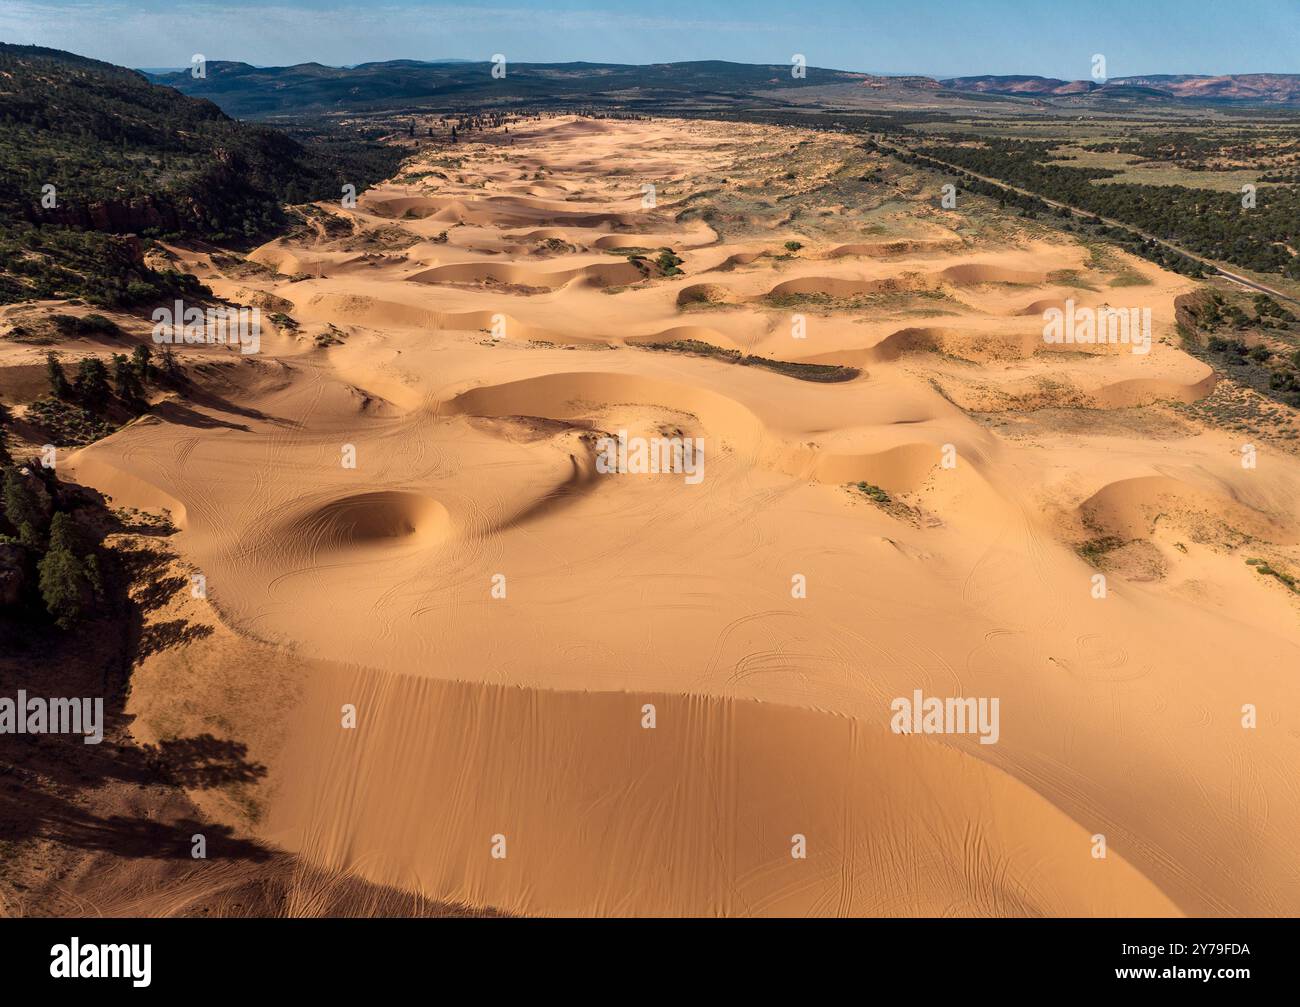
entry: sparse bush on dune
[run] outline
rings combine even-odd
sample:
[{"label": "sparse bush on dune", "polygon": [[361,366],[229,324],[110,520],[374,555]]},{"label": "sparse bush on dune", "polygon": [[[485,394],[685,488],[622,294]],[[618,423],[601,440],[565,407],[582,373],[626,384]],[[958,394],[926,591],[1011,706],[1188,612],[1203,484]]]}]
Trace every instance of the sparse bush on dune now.
[{"label": "sparse bush on dune", "polygon": [[671,248],[663,248],[655,262],[665,276],[681,275],[682,271],[680,267],[684,260],[677,255]]},{"label": "sparse bush on dune", "polygon": [[1300,580],[1288,573],[1278,570],[1265,560],[1258,558],[1251,558],[1246,560],[1247,564],[1255,568],[1261,575],[1275,578],[1293,592],[1300,593]]},{"label": "sparse bush on dune", "polygon": [[113,433],[114,425],[72,401],[45,396],[28,405],[25,419],[44,432],[56,445],[79,446],[91,443]]},{"label": "sparse bush on dune", "polygon": [[887,492],[880,487],[865,481],[861,481],[853,485],[857,491],[878,504],[887,505],[891,503],[891,498]]},{"label": "sparse bush on dune", "polygon": [[744,365],[759,367],[802,380],[826,383],[836,383],[852,380],[860,375],[860,369],[846,365],[820,364],[784,361],[766,357],[747,355],[739,362]]},{"label": "sparse bush on dune", "polygon": [[814,364],[779,360],[771,358],[745,354],[738,350],[723,348],[698,339],[680,339],[669,341],[639,344],[643,350],[684,353],[689,355],[709,357],[731,363],[770,370],[783,375],[805,381],[832,383],[852,380],[862,373],[856,368],[840,365]]}]

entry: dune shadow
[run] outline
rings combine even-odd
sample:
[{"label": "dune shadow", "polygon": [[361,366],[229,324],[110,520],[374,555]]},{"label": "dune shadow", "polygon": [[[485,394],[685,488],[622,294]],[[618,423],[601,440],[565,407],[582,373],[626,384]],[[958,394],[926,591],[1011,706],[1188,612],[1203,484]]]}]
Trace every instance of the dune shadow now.
[{"label": "dune shadow", "polygon": [[202,429],[232,429],[246,432],[250,429],[247,425],[224,420],[199,412],[190,406],[174,401],[167,401],[155,405],[151,410],[152,414],[172,424]]}]

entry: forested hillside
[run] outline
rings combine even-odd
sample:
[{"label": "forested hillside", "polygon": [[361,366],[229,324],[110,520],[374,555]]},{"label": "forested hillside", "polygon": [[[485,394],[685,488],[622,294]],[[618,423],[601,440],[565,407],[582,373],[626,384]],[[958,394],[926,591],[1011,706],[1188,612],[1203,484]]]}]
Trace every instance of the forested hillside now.
[{"label": "forested hillside", "polygon": [[75,294],[106,305],[144,301],[171,288],[167,280],[143,266],[139,242],[118,235],[150,237],[193,235],[216,241],[246,240],[271,232],[283,223],[282,204],[337,197],[344,182],[360,190],[395,171],[399,153],[363,138],[289,133],[232,120],[213,104],[152,83],[137,72],[53,50],[0,44],[0,275],[0,301]]}]

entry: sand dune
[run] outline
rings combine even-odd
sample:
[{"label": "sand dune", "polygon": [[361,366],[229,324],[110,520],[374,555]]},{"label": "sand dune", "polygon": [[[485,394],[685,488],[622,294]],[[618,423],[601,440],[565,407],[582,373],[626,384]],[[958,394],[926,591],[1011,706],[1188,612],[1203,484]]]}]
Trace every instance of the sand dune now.
[{"label": "sand dune", "polygon": [[249,260],[271,267],[278,273],[289,276],[304,274],[319,276],[337,275],[359,267],[383,261],[383,257],[364,254],[335,252],[323,252],[312,255],[298,252],[284,246],[278,240],[256,249],[248,256]]},{"label": "sand dune", "polygon": [[378,216],[394,219],[430,219],[445,223],[489,223],[515,227],[529,225],[545,226],[604,227],[635,224],[635,214],[628,212],[571,210],[549,205],[550,201],[518,196],[502,197],[489,205],[487,201],[421,196],[406,196],[391,198],[369,196],[363,201],[366,208]]},{"label": "sand dune", "polygon": [[970,263],[945,268],[939,275],[946,281],[955,284],[973,284],[994,283],[1017,284],[1040,284],[1046,281],[1045,273],[1011,269],[996,264],[980,263]]},{"label": "sand dune", "polygon": [[1083,502],[1079,509],[1084,523],[1105,533],[1131,539],[1149,537],[1159,523],[1190,531],[1202,530],[1206,535],[1231,533],[1275,543],[1296,544],[1299,524],[1292,513],[1288,520],[1263,514],[1221,491],[1207,490],[1167,476],[1148,476],[1117,481],[1109,484]]},{"label": "sand dune", "polygon": [[460,283],[475,284],[488,282],[533,288],[556,289],[579,279],[598,287],[639,282],[646,274],[628,262],[608,262],[587,265],[563,271],[547,272],[509,264],[464,263],[441,266],[408,276],[409,281],[420,283]]},{"label": "sand dune", "polygon": [[[1142,284],[1122,284],[1071,237],[967,221],[957,235],[912,174],[833,135],[739,124],[555,116],[466,135],[449,170],[436,146],[345,212],[362,228],[395,228],[400,255],[362,255],[320,235],[263,245],[256,277],[225,276],[205,253],[177,251],[214,289],[270,298],[300,324],[269,337],[256,361],[184,346],[193,392],[71,456],[66,471],[124,506],[171,511],[182,561],[206,575],[208,598],[186,610],[210,632],[142,660],[130,699],[141,739],[209,733],[245,743],[269,773],[256,787],[196,797],[205,813],[298,855],[314,870],[456,905],[544,915],[1292,915],[1300,910],[1300,797],[1294,785],[1300,599],[1252,558],[1300,570],[1295,449],[1258,437],[1259,467],[1241,466],[1243,433],[1185,408],[1214,393],[1216,375],[1178,348],[1173,303],[1193,282],[1115,253]],[[807,195],[802,216],[776,218],[773,166],[797,140],[825,162],[828,179],[852,156],[899,174],[865,217],[833,190]],[[1044,344],[1041,313],[1066,302],[1151,307],[1151,352]],[[892,733],[890,703],[919,689],[932,696],[999,698],[1001,738]],[[635,438],[703,441],[704,472],[601,473],[597,443],[620,431]],[[618,250],[669,248],[681,255],[680,269],[640,269]],[[42,350],[17,346],[13,364],[38,369]],[[641,182],[660,186],[660,207],[641,209]],[[859,367],[852,380],[830,380],[816,365]],[[1258,707],[1258,727],[1241,727],[1243,703]]]},{"label": "sand dune", "polygon": [[950,251],[960,246],[960,239],[954,236],[947,238],[925,239],[902,239],[882,242],[852,243],[837,246],[827,251],[827,257],[832,258],[861,256],[878,257],[910,254],[929,251],[939,252]]},{"label": "sand dune", "polygon": [[343,320],[371,327],[417,328],[438,331],[458,331],[490,334],[498,324],[503,326],[506,338],[561,343],[582,343],[600,340],[527,324],[507,312],[486,310],[455,312],[434,311],[417,305],[359,295],[315,293],[300,308],[301,317],[329,320]]},{"label": "sand dune", "polygon": [[624,343],[634,346],[641,345],[653,346],[680,341],[694,341],[729,350],[739,350],[744,348],[730,336],[713,327],[698,325],[678,325],[667,329],[643,335],[628,336],[623,339]]},{"label": "sand dune", "polygon": [[710,268],[719,271],[726,271],[736,267],[750,265],[761,259],[767,253],[761,252],[745,251],[747,252],[738,252],[728,255],[717,265]]},{"label": "sand dune", "polygon": [[[635,695],[526,690],[342,672],[313,683],[300,715],[324,725],[345,701],[362,711],[356,734],[322,730],[290,743],[284,764],[297,782],[291,799],[275,808],[267,833],[324,865],[365,864],[370,877],[404,890],[451,893],[459,901],[529,914],[586,915],[1177,915],[1177,908],[1122,857],[1089,864],[1069,851],[1088,846],[1088,833],[1032,790],[980,761],[921,738],[907,739],[837,716],[758,703],[650,693]],[[645,704],[655,706],[656,728],[640,727]],[[807,840],[806,859],[790,856],[796,835]],[[490,856],[496,835],[505,842],[505,859]]]},{"label": "sand dune", "polygon": [[1093,394],[1098,404],[1108,408],[1122,408],[1145,404],[1157,400],[1176,401],[1188,403],[1197,401],[1207,396],[1213,389],[1218,380],[1216,375],[1211,373],[1197,381],[1182,382],[1156,379],[1132,379],[1104,385]]},{"label": "sand dune", "polygon": [[680,248],[687,248],[707,246],[717,241],[717,233],[705,223],[697,221],[691,221],[670,232],[648,232],[639,228],[632,233],[624,235],[606,235],[595,238],[591,243],[592,249],[615,250],[633,248],[657,248],[669,245]]}]

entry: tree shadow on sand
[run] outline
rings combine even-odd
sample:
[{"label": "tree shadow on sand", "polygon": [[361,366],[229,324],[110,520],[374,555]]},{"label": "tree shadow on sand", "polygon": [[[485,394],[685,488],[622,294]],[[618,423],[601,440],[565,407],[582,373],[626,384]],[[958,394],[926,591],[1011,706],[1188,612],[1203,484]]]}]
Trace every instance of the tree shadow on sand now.
[{"label": "tree shadow on sand", "polygon": [[[204,834],[210,856],[263,860],[269,853],[260,844],[240,838],[227,826],[201,821],[185,790],[252,787],[267,776],[266,766],[250,761],[245,744],[207,734],[166,739],[150,745],[136,743],[129,729],[132,718],[125,709],[133,663],[158,650],[205,638],[213,627],[181,618],[150,622],[189,586],[188,578],[176,572],[175,557],[165,550],[132,546],[105,551],[105,600],[98,615],[65,632],[50,626],[10,626],[19,645],[0,648],[0,697],[15,699],[20,688],[31,698],[87,698],[103,701],[102,740],[96,745],[75,734],[0,734],[0,843],[43,840],[86,851],[105,852],[127,857],[190,858],[192,835]],[[102,507],[100,513],[107,531],[119,523]]]},{"label": "tree shadow on sand", "polygon": [[176,425],[204,429],[222,428],[246,432],[250,429],[246,424],[230,422],[198,411],[185,404],[173,401],[165,401],[157,404],[150,409],[151,413],[159,418]]},{"label": "tree shadow on sand", "polygon": [[138,647],[139,658],[144,658],[169,648],[206,638],[213,633],[213,627],[180,619],[176,619],[151,624],[143,628]]},{"label": "tree shadow on sand", "polygon": [[[135,746],[106,738],[98,745],[89,745],[72,735],[6,736],[0,742],[0,840],[46,839],[88,851],[110,852],[126,857],[190,857],[191,836],[203,833],[212,855],[263,860],[267,853],[259,844],[235,836],[230,828],[210,822],[200,822],[183,813],[172,819],[123,813],[117,810],[96,813],[93,791],[123,783],[143,788],[164,784],[193,789],[212,789],[235,783],[254,783],[267,775],[265,766],[247,761],[245,745],[205,735],[162,742],[155,746]],[[106,728],[106,735],[125,736],[125,719],[119,713],[117,722]]]}]

